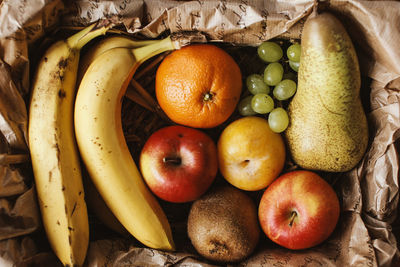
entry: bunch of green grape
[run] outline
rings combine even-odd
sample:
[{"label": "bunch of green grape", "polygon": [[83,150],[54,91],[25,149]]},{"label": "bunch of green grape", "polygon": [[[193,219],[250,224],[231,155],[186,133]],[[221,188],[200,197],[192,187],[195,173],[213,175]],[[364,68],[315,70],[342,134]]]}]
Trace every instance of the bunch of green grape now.
[{"label": "bunch of green grape", "polygon": [[295,93],[297,88],[297,75],[292,72],[298,73],[300,63],[301,45],[298,43],[291,44],[286,50],[286,58],[284,56],[282,47],[277,42],[267,41],[261,44],[257,49],[258,55],[263,61],[267,63],[263,74],[250,74],[246,79],[246,84],[249,94],[240,100],[238,107],[239,113],[243,116],[247,116],[259,114],[264,114],[268,115],[268,122],[271,130],[278,133],[283,132],[287,127],[289,123],[288,115],[286,111],[283,107],[283,101],[289,100]]}]

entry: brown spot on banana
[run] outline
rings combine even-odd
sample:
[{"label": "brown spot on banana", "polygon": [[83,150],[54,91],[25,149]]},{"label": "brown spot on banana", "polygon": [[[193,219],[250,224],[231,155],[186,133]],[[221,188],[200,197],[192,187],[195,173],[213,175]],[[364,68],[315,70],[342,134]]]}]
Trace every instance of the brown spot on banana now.
[{"label": "brown spot on banana", "polygon": [[58,91],[58,97],[61,98],[61,99],[66,97],[66,93],[65,90],[61,89]]},{"label": "brown spot on banana", "polygon": [[60,163],[60,149],[58,145],[57,140],[58,139],[56,134],[54,134],[54,140],[55,138],[54,143],[54,147],[56,150],[56,155],[58,163]]},{"label": "brown spot on banana", "polygon": [[72,217],[76,209],[77,205],[77,203],[75,202],[71,213],[71,217]]},{"label": "brown spot on banana", "polygon": [[68,64],[68,60],[63,58],[62,57],[58,63],[58,67],[61,69],[66,68]]}]

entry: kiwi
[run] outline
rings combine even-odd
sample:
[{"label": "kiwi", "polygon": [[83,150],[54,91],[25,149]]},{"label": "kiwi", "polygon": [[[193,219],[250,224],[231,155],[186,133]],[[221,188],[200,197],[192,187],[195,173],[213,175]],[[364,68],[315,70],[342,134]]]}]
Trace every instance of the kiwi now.
[{"label": "kiwi", "polygon": [[255,205],[252,199],[242,191],[231,186],[223,186],[210,191],[192,204],[188,218],[188,235],[194,247],[200,255],[210,260],[218,262],[237,262],[242,260],[249,256],[254,250],[258,243],[260,232],[260,228],[258,223],[257,210]]}]

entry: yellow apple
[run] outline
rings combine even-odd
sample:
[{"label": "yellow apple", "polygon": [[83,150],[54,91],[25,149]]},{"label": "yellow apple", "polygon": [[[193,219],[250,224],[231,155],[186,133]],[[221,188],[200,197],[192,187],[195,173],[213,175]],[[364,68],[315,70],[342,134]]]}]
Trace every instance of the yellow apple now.
[{"label": "yellow apple", "polygon": [[237,120],[228,125],[221,134],[218,141],[218,156],[220,172],[226,180],[234,186],[240,189],[250,191],[260,190],[266,187],[275,179],[276,179],[282,170],[285,162],[285,145],[281,135],[272,131],[269,126],[267,120],[260,117],[252,116],[248,116]]}]

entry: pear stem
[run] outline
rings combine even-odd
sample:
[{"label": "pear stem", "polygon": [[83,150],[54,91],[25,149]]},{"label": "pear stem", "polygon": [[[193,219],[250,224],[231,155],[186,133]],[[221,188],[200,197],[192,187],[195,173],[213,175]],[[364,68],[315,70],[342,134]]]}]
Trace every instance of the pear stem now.
[{"label": "pear stem", "polygon": [[316,17],[318,14],[318,10],[319,0],[314,0],[314,4],[312,12],[309,17],[312,18]]}]

